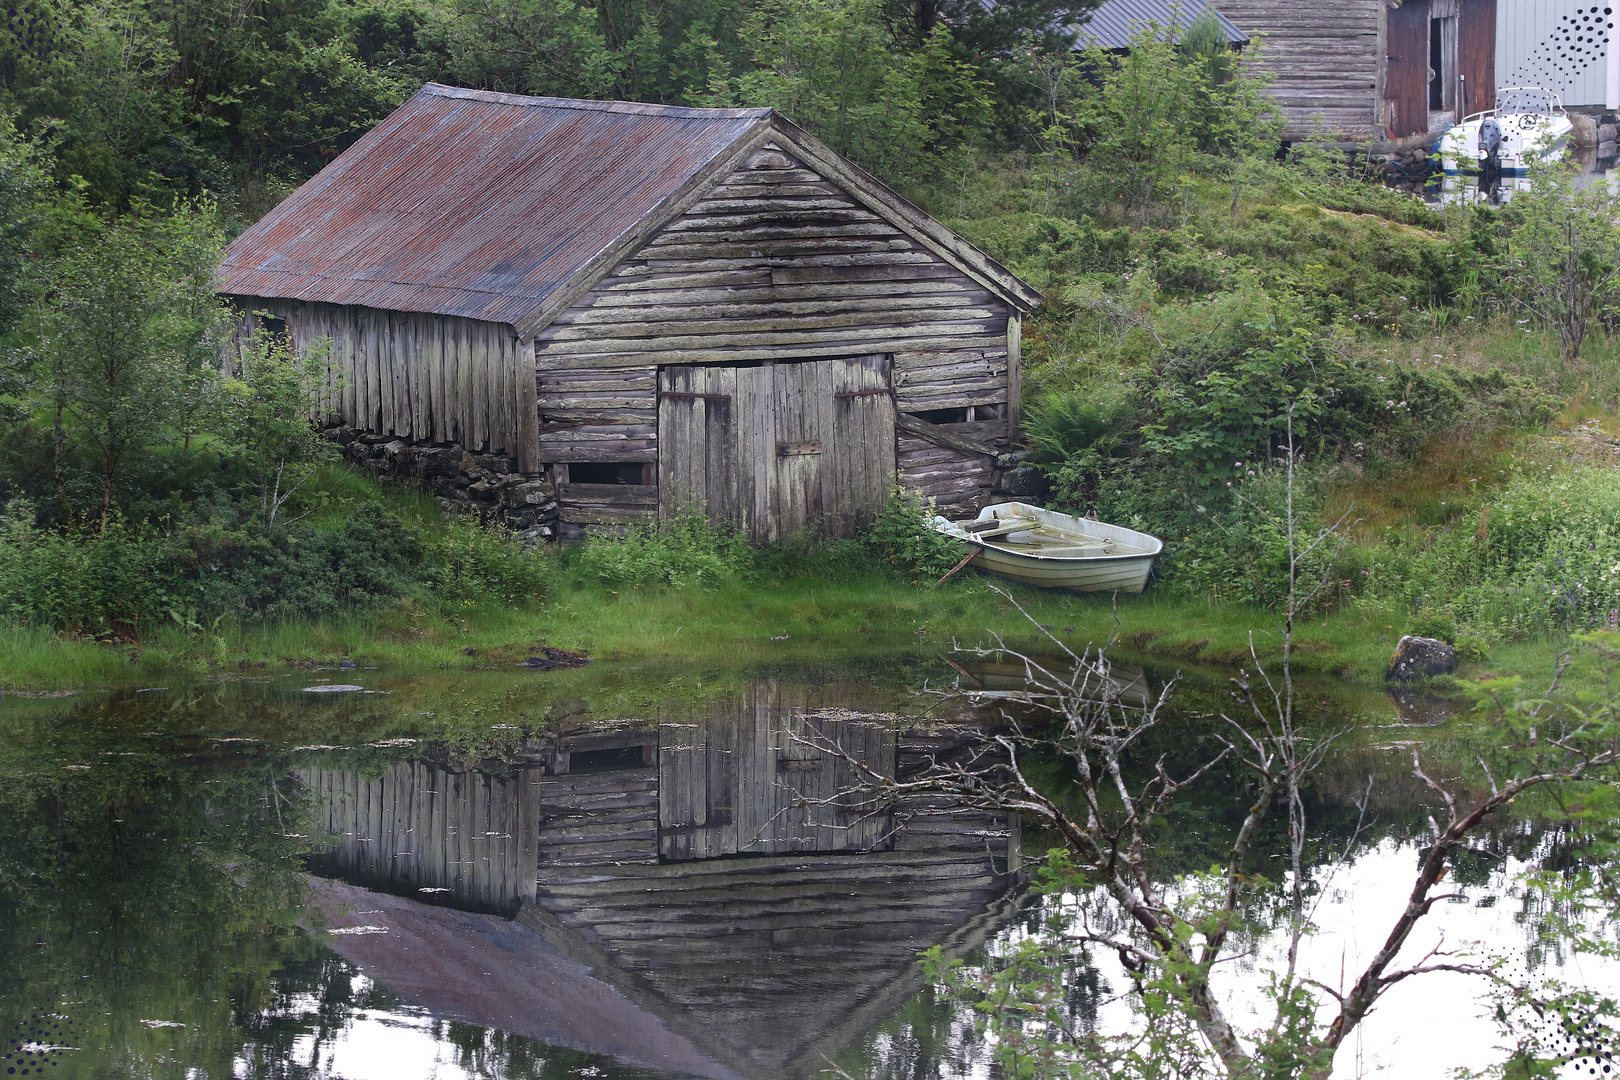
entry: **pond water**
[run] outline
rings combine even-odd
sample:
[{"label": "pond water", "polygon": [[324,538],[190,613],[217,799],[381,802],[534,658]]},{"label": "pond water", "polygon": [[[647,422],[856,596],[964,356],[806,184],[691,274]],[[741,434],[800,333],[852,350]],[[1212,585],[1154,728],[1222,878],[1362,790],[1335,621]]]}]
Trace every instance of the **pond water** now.
[{"label": "pond water", "polygon": [[[958,1078],[994,1075],[968,1009],[926,985],[914,955],[934,945],[974,966],[1030,931],[1046,906],[1094,899],[1034,895],[1027,868],[1044,843],[1013,819],[920,799],[879,810],[845,795],[857,764],[903,778],[927,756],[961,753],[995,709],[915,694],[962,678],[946,666],[872,663],[856,667],[739,672],[595,667],[554,673],[451,672],[413,678],[389,672],[249,671],[235,681],[54,698],[0,699],[0,1017],[11,1035],[0,1075],[292,1078],[748,1077]],[[1309,693],[1322,724],[1359,723],[1311,791],[1313,878],[1321,895],[1305,969],[1330,984],[1376,946],[1409,889],[1427,826],[1428,800],[1409,773],[1411,745],[1444,764],[1453,722],[1446,705],[1321,685]],[[1439,974],[1397,987],[1339,1059],[1335,1076],[1431,1077],[1490,1062],[1498,1031],[1466,978]],[[1461,877],[1430,927],[1612,994],[1620,972],[1575,960],[1542,934],[1538,909],[1513,883],[1516,870],[1563,839],[1532,821],[1501,820],[1481,843],[1496,856]],[[1155,861],[1167,876],[1215,861],[1236,819],[1226,780],[1218,777],[1175,810]],[[1084,956],[1073,977],[1072,1022],[1104,1030],[1130,1027],[1125,973],[1106,956]],[[1220,985],[1234,1019],[1247,1025],[1279,943],[1274,926],[1253,925]],[[1218,701],[1217,678],[1186,684],[1154,751],[1193,761]],[[1016,669],[969,664],[968,678],[991,689],[1017,687]],[[362,691],[309,693],[340,678]],[[809,745],[807,733],[843,751],[835,757]],[[1370,777],[1367,827],[1355,832]]]}]

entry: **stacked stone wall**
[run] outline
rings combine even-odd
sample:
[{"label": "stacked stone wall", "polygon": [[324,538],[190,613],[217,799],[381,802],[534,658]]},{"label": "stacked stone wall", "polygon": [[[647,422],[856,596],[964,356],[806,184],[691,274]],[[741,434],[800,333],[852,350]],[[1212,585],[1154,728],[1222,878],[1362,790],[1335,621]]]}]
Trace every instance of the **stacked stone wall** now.
[{"label": "stacked stone wall", "polygon": [[415,443],[392,436],[361,432],[345,426],[326,429],[326,437],[341,446],[345,457],[356,466],[382,477],[432,493],[445,513],[474,514],[487,522],[498,523],[519,533],[521,538],[532,543],[555,537],[557,528],[557,506],[555,486],[549,481],[520,473],[515,457],[497,453],[472,453],[457,443]]}]

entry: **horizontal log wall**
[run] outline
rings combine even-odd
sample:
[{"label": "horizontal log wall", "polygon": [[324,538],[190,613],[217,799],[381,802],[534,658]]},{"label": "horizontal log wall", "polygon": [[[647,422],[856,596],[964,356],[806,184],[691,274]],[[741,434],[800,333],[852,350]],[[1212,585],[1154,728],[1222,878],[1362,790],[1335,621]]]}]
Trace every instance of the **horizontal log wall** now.
[{"label": "horizontal log wall", "polygon": [[[898,459],[902,486],[908,493],[931,500],[943,507],[973,500],[990,491],[994,481],[994,460],[989,457],[940,446],[911,434],[901,434],[898,445]],[[941,425],[949,432],[982,441],[998,440],[1005,427],[1005,423],[992,421]]]},{"label": "horizontal log wall", "polygon": [[358,430],[395,436],[416,443],[457,443],[470,451],[504,453],[517,457],[521,472],[538,472],[535,389],[530,348],[521,344],[510,326],[455,317],[238,296],[237,306],[284,320],[293,345],[303,355],[323,342],[329,342],[334,391],[326,404],[331,413]]},{"label": "horizontal log wall", "polygon": [[[896,407],[905,412],[1008,404],[1008,306],[976,281],[921,246],[830,181],[779,150],[767,148],[620,265],[536,337],[540,459],[548,463],[657,461],[657,370],[660,365],[784,361],[892,353]],[[559,490],[562,521],[581,525],[626,523],[647,518],[657,508],[656,492],[632,485],[606,490]],[[976,494],[989,491],[989,464],[959,461]],[[949,469],[932,460],[930,479]]]},{"label": "horizontal log wall", "polygon": [[1286,118],[1284,138],[1298,138],[1315,133],[1341,134],[1350,139],[1376,139],[1384,137],[1378,106],[1378,84],[1381,59],[1379,17],[1384,0],[1346,0],[1330,5],[1304,4],[1294,0],[1221,0],[1219,10],[1258,44],[1259,70],[1272,78],[1268,90]]}]

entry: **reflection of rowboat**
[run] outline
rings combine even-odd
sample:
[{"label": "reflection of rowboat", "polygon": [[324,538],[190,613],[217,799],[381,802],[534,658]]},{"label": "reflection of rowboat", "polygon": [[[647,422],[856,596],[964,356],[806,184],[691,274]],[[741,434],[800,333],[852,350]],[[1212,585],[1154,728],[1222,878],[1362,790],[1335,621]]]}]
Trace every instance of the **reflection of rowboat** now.
[{"label": "reflection of rowboat", "polygon": [[1163,542],[1153,536],[1123,527],[1075,517],[1020,502],[1010,502],[985,507],[974,522],[951,522],[942,517],[933,518],[932,527],[942,534],[974,544],[978,550],[969,565],[1029,584],[1081,592],[1113,591],[1142,592],[1154,560],[1162,550]]},{"label": "reflection of rowboat", "polygon": [[[967,661],[958,668],[967,676],[968,682],[962,685],[962,692],[975,699],[1008,700],[1028,700],[1051,697],[1050,678],[1061,679],[1070,676],[1074,661],[1066,657],[1041,656],[1032,659],[1052,675],[1047,676],[1038,671],[1033,672],[1022,663],[1007,662]],[[1129,707],[1141,708],[1152,704],[1155,695],[1144,670],[1135,666],[1110,662],[1108,666],[1109,698]],[[1099,701],[1104,695],[1099,689],[1090,699]]]}]

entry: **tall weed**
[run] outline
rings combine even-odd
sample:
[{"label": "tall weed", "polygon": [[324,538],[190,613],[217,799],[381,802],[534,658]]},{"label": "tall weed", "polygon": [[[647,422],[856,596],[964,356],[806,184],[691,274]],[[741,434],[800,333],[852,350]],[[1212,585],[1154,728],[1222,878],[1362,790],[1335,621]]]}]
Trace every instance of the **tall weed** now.
[{"label": "tall weed", "polygon": [[686,514],[664,523],[632,526],[620,537],[592,536],[574,558],[574,564],[592,578],[611,586],[689,586],[714,587],[725,581],[750,574],[753,568],[752,554],[746,540],[731,527],[696,514]]},{"label": "tall weed", "polygon": [[1461,627],[1493,637],[1520,638],[1550,632],[1620,626],[1620,488],[1611,469],[1584,467],[1549,475],[1519,475],[1493,497],[1476,499],[1465,515],[1439,527],[1416,553],[1397,546],[1379,555],[1369,573],[1368,602],[1398,601],[1410,609],[1448,617]]}]

